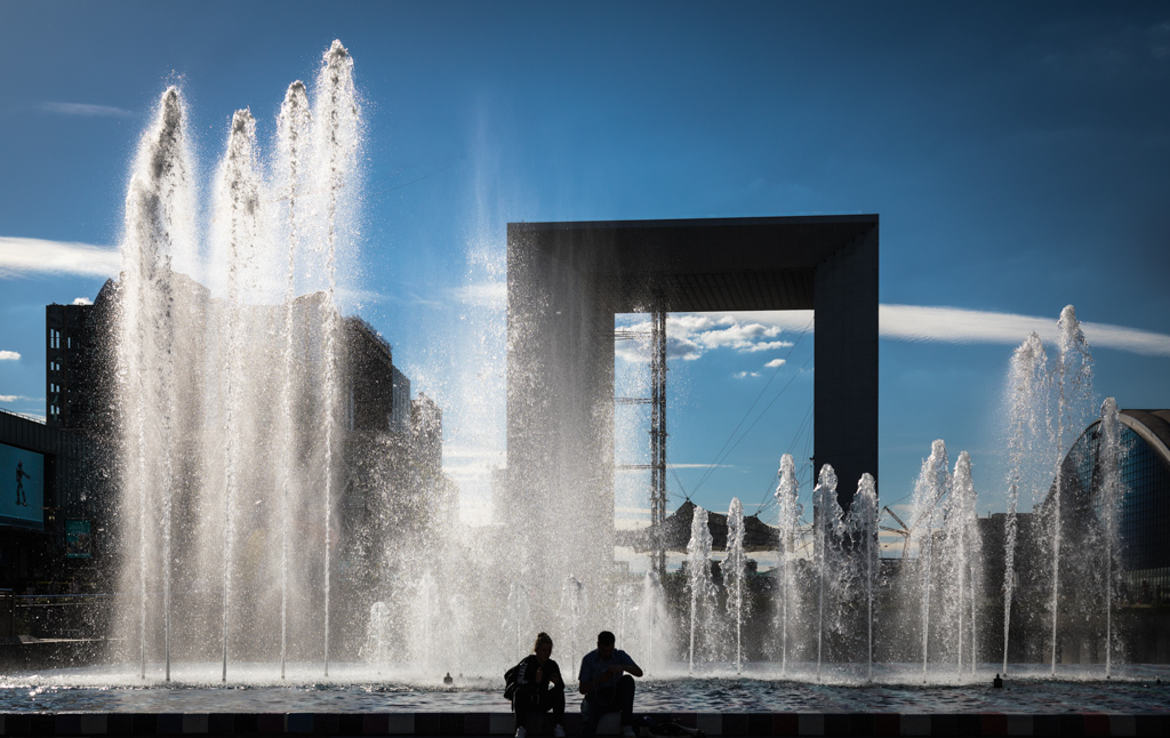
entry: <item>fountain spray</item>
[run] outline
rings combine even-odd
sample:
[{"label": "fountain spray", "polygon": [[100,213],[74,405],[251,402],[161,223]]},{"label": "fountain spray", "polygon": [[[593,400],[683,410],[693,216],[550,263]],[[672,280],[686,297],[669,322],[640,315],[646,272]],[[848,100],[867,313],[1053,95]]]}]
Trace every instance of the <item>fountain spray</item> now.
[{"label": "fountain spray", "polygon": [[746,558],[744,548],[744,520],[742,504],[738,497],[733,497],[730,503],[728,514],[728,528],[726,568],[725,576],[728,583],[727,609],[735,624],[735,652],[736,674],[741,673],[743,664],[742,651],[742,627],[744,618],[749,614],[750,602],[745,600]]},{"label": "fountain spray", "polygon": [[781,575],[782,579],[780,589],[781,600],[779,629],[781,636],[781,674],[786,673],[788,657],[788,637],[790,610],[795,611],[796,607],[795,599],[798,590],[793,580],[792,570],[795,558],[795,546],[798,523],[798,505],[797,500],[798,484],[793,457],[787,453],[782,455],[778,472],[779,480],[775,495],[777,499],[779,511],[779,534]]},{"label": "fountain spray", "polygon": [[872,681],[873,675],[874,586],[879,564],[877,495],[875,481],[870,474],[866,473],[859,480],[857,490],[846,518],[846,526],[853,546],[855,557],[862,556],[864,560],[858,568],[864,580],[867,623],[867,680]]},{"label": "fountain spray", "polygon": [[325,159],[327,176],[324,183],[326,219],[326,273],[328,282],[325,309],[328,313],[324,338],[324,361],[325,375],[323,404],[324,438],[324,527],[325,533],[323,639],[324,674],[328,676],[330,656],[331,562],[331,537],[334,471],[334,452],[337,403],[338,357],[337,334],[339,327],[335,316],[339,219],[339,199],[356,166],[358,114],[353,78],[353,60],[346,48],[336,39],[323,57],[323,63],[317,79],[317,108],[313,117],[324,124],[315,129],[320,132],[316,153]]},{"label": "fountain spray", "polygon": [[693,674],[696,654],[696,639],[697,623],[701,614],[705,625],[709,625],[714,591],[709,559],[712,547],[712,538],[708,525],[708,512],[700,506],[694,506],[690,540],[687,547],[688,557],[688,587],[690,594],[690,636],[688,656],[689,671]]},{"label": "fountain spray", "polygon": [[1029,474],[1029,461],[1034,458],[1037,445],[1036,440],[1047,426],[1047,357],[1040,336],[1034,332],[1013,352],[1010,367],[1007,398],[1009,423],[1008,453],[1009,465],[1007,511],[1005,517],[1005,559],[1003,585],[1004,609],[1002,674],[1006,675],[1008,671],[1010,625],[1015,583],[1015,558],[1018,534],[1018,507],[1021,487],[1029,486],[1033,499],[1037,495],[1034,474]]},{"label": "fountain spray", "polygon": [[[161,96],[154,121],[142,137],[134,163],[125,205],[125,231],[122,245],[123,277],[119,299],[117,359],[123,434],[121,440],[122,468],[135,471],[126,484],[126,499],[133,499],[139,510],[136,521],[139,658],[139,677],[145,679],[146,669],[148,566],[151,550],[149,510],[151,490],[161,491],[161,519],[157,525],[162,550],[163,628],[165,679],[170,679],[171,547],[175,448],[172,429],[176,411],[174,372],[174,344],[172,259],[193,253],[193,206],[188,172],[191,168],[185,139],[183,103],[176,87],[169,87]],[[152,453],[158,440],[163,447]]]},{"label": "fountain spray", "polygon": [[1100,433],[1098,456],[1100,475],[1099,501],[1104,521],[1106,544],[1106,573],[1104,599],[1104,606],[1106,618],[1105,643],[1105,678],[1111,677],[1112,631],[1112,600],[1116,563],[1118,534],[1117,513],[1122,494],[1121,463],[1120,416],[1115,398],[1109,397],[1104,400],[1101,410]]},{"label": "fountain spray", "polygon": [[223,507],[222,646],[221,680],[226,682],[229,651],[231,592],[234,545],[234,504],[239,491],[243,462],[241,457],[242,435],[235,415],[240,399],[240,379],[243,373],[244,327],[240,307],[243,303],[244,289],[241,271],[246,264],[245,255],[251,254],[259,240],[260,226],[260,178],[255,153],[255,121],[248,109],[234,113],[224,159],[221,166],[215,204],[217,211],[226,210],[226,243],[228,263],[226,309],[227,356],[226,399],[224,405],[225,451]]},{"label": "fountain spray", "polygon": [[1079,427],[1086,399],[1091,398],[1092,356],[1076,315],[1074,306],[1067,305],[1062,309],[1058,323],[1060,356],[1057,369],[1058,407],[1056,415],[1055,448],[1055,479],[1052,493],[1053,513],[1051,533],[1052,547],[1051,639],[1051,674],[1055,676],[1057,663],[1060,579],[1062,498],[1065,434]]},{"label": "fountain spray", "polygon": [[975,653],[973,606],[975,602],[976,571],[981,569],[975,555],[978,546],[974,542],[978,535],[976,495],[971,473],[971,460],[967,451],[961,451],[956,462],[953,477],[953,487],[948,506],[946,525],[948,551],[955,565],[949,567],[954,576],[952,586],[957,584],[958,592],[956,607],[958,645],[956,671],[961,675],[963,667],[964,640],[967,628],[966,622],[970,623],[971,631],[970,646],[971,664],[974,665]]},{"label": "fountain spray", "polygon": [[288,630],[288,550],[292,518],[290,508],[290,487],[298,483],[299,475],[294,472],[297,456],[294,410],[295,359],[294,301],[296,296],[297,253],[299,249],[298,206],[301,193],[301,162],[307,142],[311,120],[306,87],[299,79],[289,86],[278,117],[278,177],[283,178],[282,194],[286,200],[287,251],[284,302],[284,340],[280,397],[280,467],[282,471],[280,501],[280,679],[286,676]]},{"label": "fountain spray", "polygon": [[829,570],[828,560],[831,542],[836,542],[841,524],[836,492],[838,481],[835,471],[831,465],[826,464],[822,466],[814,492],[814,513],[816,544],[815,554],[818,573],[818,616],[817,639],[817,680],[820,681],[822,668],[826,577]]},{"label": "fountain spray", "polygon": [[930,456],[924,460],[915,487],[912,505],[913,512],[911,525],[912,533],[918,544],[918,564],[920,574],[919,605],[920,613],[922,674],[925,682],[929,659],[930,612],[933,578],[934,533],[941,510],[941,502],[950,490],[951,480],[945,442],[939,438],[933,442]]}]

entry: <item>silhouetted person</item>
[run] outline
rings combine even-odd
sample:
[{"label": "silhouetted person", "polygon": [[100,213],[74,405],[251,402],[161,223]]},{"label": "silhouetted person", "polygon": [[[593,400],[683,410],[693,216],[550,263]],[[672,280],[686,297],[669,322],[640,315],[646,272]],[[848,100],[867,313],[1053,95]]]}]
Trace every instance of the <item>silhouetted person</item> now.
[{"label": "silhouetted person", "polygon": [[22,462],[18,460],[16,471],[16,505],[28,506],[23,484],[23,478],[31,479],[31,476],[24,472]]},{"label": "silhouetted person", "polygon": [[444,685],[452,685],[454,680],[448,671],[442,680]]},{"label": "silhouetted person", "polygon": [[993,681],[993,688],[999,689],[1003,689],[1003,680],[998,672],[996,673]]},{"label": "silhouetted person", "polygon": [[564,682],[557,663],[550,658],[553,646],[552,638],[546,633],[542,632],[536,636],[533,649],[534,653],[527,656],[519,663],[516,678],[516,689],[512,703],[515,716],[515,738],[526,738],[527,730],[524,724],[525,716],[532,713],[542,714],[551,710],[554,716],[554,738],[564,738],[563,718],[565,707]]},{"label": "silhouetted person", "polygon": [[622,736],[635,736],[632,726],[635,685],[633,677],[641,677],[643,672],[627,653],[615,648],[615,636],[611,631],[601,631],[597,638],[597,649],[587,654],[582,661],[579,674],[579,690],[584,696],[581,707],[583,716],[581,736],[591,738],[596,734],[597,725],[602,715],[609,712],[621,711]]}]

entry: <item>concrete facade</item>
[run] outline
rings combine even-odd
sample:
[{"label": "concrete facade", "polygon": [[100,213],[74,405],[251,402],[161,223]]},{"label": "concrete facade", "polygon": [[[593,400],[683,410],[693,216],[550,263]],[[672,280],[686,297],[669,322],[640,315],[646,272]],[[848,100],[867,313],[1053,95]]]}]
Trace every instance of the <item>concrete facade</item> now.
[{"label": "concrete facade", "polygon": [[[560,548],[567,552],[594,551],[599,566],[610,559],[613,540],[613,316],[620,312],[741,311],[811,309],[816,313],[814,465],[833,464],[841,481],[838,497],[846,508],[864,471],[877,477],[878,347],[878,216],[874,215],[605,222],[511,223],[508,227],[508,489],[502,500],[505,520],[522,512],[525,520],[563,532],[568,538]],[[554,524],[566,518],[576,523],[567,530]]]}]

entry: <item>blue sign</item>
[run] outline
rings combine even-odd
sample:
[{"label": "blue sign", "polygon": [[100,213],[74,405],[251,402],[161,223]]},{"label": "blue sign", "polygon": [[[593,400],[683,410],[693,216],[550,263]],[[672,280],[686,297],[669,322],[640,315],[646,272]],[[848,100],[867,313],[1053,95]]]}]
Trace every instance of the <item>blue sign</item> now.
[{"label": "blue sign", "polygon": [[44,457],[40,454],[0,443],[0,523],[4,523],[43,528],[44,480]]}]

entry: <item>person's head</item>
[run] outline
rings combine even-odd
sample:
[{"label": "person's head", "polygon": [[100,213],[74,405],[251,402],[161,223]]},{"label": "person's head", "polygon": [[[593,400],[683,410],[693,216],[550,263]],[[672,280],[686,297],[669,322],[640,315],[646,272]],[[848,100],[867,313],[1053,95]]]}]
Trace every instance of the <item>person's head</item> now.
[{"label": "person's head", "polygon": [[544,632],[539,632],[536,637],[533,649],[535,654],[542,660],[548,659],[551,654],[553,646],[553,642],[550,636]]},{"label": "person's head", "polygon": [[597,649],[600,655],[604,658],[608,658],[612,653],[614,649],[616,640],[614,634],[609,631],[602,631],[598,634],[597,641]]}]

